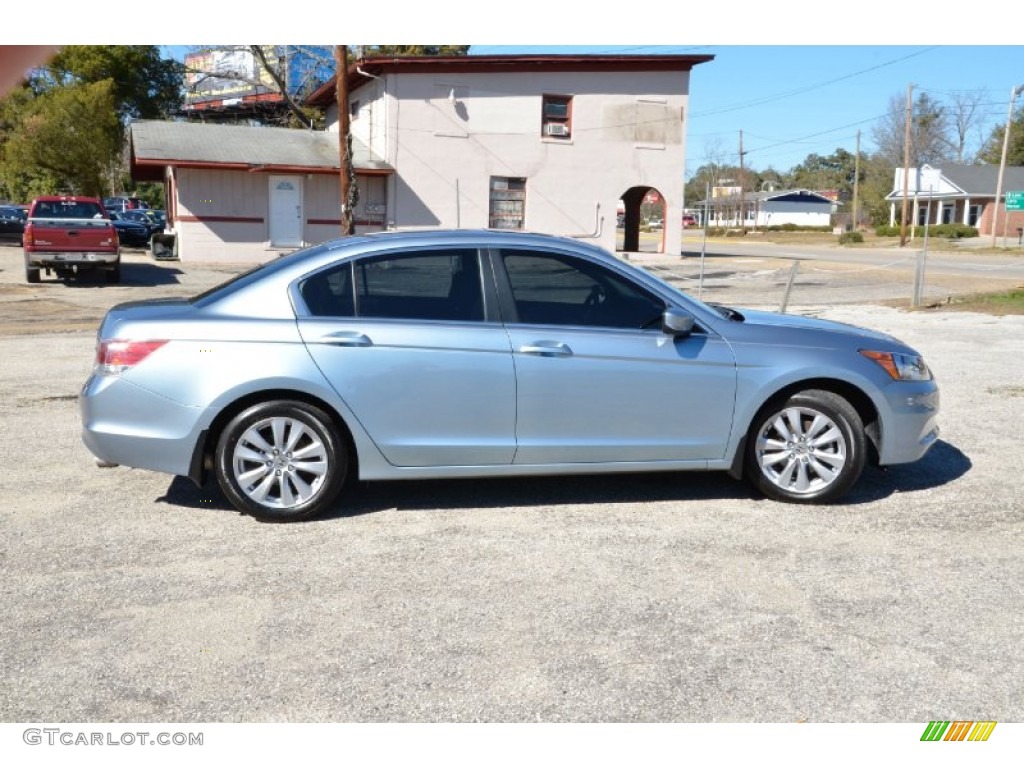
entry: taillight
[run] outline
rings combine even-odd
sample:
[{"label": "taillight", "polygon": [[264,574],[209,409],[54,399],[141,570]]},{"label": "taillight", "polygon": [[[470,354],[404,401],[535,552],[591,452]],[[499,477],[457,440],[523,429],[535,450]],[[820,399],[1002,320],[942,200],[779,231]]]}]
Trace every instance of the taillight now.
[{"label": "taillight", "polygon": [[164,340],[137,341],[117,339],[102,341],[98,342],[96,359],[94,368],[95,372],[104,375],[117,375],[139,364],[155,351],[169,342]]},{"label": "taillight", "polygon": [[34,236],[33,225],[30,223],[24,227],[22,241],[24,246],[30,246],[34,245]]}]

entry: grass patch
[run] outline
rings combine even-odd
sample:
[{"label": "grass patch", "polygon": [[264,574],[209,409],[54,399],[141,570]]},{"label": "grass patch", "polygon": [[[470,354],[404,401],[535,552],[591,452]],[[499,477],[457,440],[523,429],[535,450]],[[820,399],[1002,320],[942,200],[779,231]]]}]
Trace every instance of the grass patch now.
[{"label": "grass patch", "polygon": [[928,308],[935,309],[964,312],[976,312],[1002,316],[1007,315],[1024,315],[1024,285],[1017,288],[1004,292],[968,295],[957,297],[952,297],[948,302]]}]

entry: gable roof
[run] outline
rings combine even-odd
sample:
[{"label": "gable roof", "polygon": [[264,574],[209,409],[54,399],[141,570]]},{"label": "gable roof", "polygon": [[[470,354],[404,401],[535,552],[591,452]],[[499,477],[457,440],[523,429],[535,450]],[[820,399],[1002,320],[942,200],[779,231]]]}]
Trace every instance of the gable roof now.
[{"label": "gable roof", "polygon": [[[985,195],[994,196],[998,181],[998,175],[999,167],[995,165],[977,165],[945,164],[939,167],[941,174],[969,195],[981,196]],[[1024,190],[1024,167],[1016,166],[1007,166],[1004,170],[1003,190]]]},{"label": "gable roof", "polygon": [[[930,169],[939,173],[944,181],[956,189],[952,191],[941,191],[935,194],[936,199],[994,198],[998,181],[999,165],[970,165],[950,163],[939,166],[922,165],[920,170]],[[1003,191],[1024,191],[1024,166],[1008,166],[1004,168]],[[891,202],[902,199],[903,195],[902,185],[897,183],[896,187],[884,199]],[[921,193],[914,188],[915,169],[911,168],[910,195]]]},{"label": "gable roof", "polygon": [[[832,205],[842,205],[837,201],[820,193],[804,188],[796,188],[785,190],[746,192],[743,196],[745,201],[750,204],[757,202],[777,201],[782,202],[811,202]],[[711,206],[730,206],[738,204],[739,194],[732,197],[715,198],[710,201]],[[693,205],[700,207],[704,205],[706,201],[702,200]]]},{"label": "gable roof", "polygon": [[[395,73],[436,74],[487,72],[492,73],[571,72],[647,72],[666,71],[689,72],[695,65],[714,60],[714,55],[550,55],[521,54],[515,55],[412,56],[371,57],[355,61],[347,69],[347,82],[350,92],[381,74]],[[336,78],[332,77],[307,98],[305,105],[324,107],[336,103]]]},{"label": "gable roof", "polygon": [[748,193],[748,199],[753,200],[767,201],[781,199],[787,202],[816,202],[830,204],[837,202],[832,199],[817,192],[804,188],[796,188],[794,189],[771,191],[763,191]]},{"label": "gable roof", "polygon": [[[336,173],[340,166],[338,133],[311,130],[150,120],[131,122],[129,135],[131,174],[136,180],[162,180],[164,166],[204,168],[224,168],[254,171],[284,170],[308,173]],[[357,170],[368,173],[391,173],[393,169],[370,151],[368,147],[353,137],[354,166]]]}]

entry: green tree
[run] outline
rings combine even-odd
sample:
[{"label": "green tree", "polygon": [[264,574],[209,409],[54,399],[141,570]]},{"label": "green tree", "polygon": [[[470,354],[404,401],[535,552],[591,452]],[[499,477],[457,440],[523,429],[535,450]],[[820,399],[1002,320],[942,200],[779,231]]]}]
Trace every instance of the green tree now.
[{"label": "green tree", "polygon": [[862,156],[860,164],[861,178],[858,191],[859,203],[859,210],[868,215],[873,225],[889,224],[890,204],[884,199],[893,189],[895,168],[887,158],[880,153],[875,153],[870,155]]},{"label": "green tree", "polygon": [[816,191],[837,190],[841,201],[852,200],[852,191],[855,172],[855,156],[844,149],[838,147],[832,155],[824,156],[812,153],[800,164],[794,167],[790,173],[790,183],[793,187],[804,188]]},{"label": "green tree", "polygon": [[132,118],[155,119],[166,117],[179,109],[182,101],[183,66],[174,60],[163,58],[157,46],[76,45],[63,47],[50,62],[36,73],[35,88],[50,91],[53,87],[112,81],[115,107],[122,122]]},{"label": "green tree", "polygon": [[59,192],[100,196],[106,191],[112,163],[119,154],[122,138],[122,127],[117,114],[114,83],[109,79],[98,82],[57,87],[30,99],[20,96],[15,108],[6,103],[7,119],[12,120],[12,129],[6,137],[0,162],[0,173],[11,196],[17,199],[28,199],[35,195]]},{"label": "green tree", "polygon": [[[1010,127],[1010,137],[1007,152],[1006,162],[1008,166],[1024,166],[1024,107],[1017,110]],[[983,145],[978,154],[978,161],[994,165],[1000,165],[1006,125],[1003,123],[992,130],[990,135]]]},{"label": "green tree", "polygon": [[160,118],[177,110],[181,103],[182,71],[179,63],[161,57],[157,46],[86,46],[63,46],[51,60],[34,71],[25,86],[15,89],[0,102],[0,178],[6,198],[24,200],[38,194],[65,192],[99,195],[121,184],[118,180],[126,175],[122,152],[126,121],[135,118]]}]

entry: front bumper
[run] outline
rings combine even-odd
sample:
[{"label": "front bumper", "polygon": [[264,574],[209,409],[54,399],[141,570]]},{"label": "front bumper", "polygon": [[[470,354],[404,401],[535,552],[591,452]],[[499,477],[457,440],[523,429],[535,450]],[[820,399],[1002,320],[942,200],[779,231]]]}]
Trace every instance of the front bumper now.
[{"label": "front bumper", "polygon": [[879,465],[888,465],[913,462],[923,457],[938,439],[940,431],[937,422],[940,401],[938,389],[934,381],[913,383],[896,381],[885,393],[889,412],[883,415],[881,429],[881,439],[879,447]]}]

